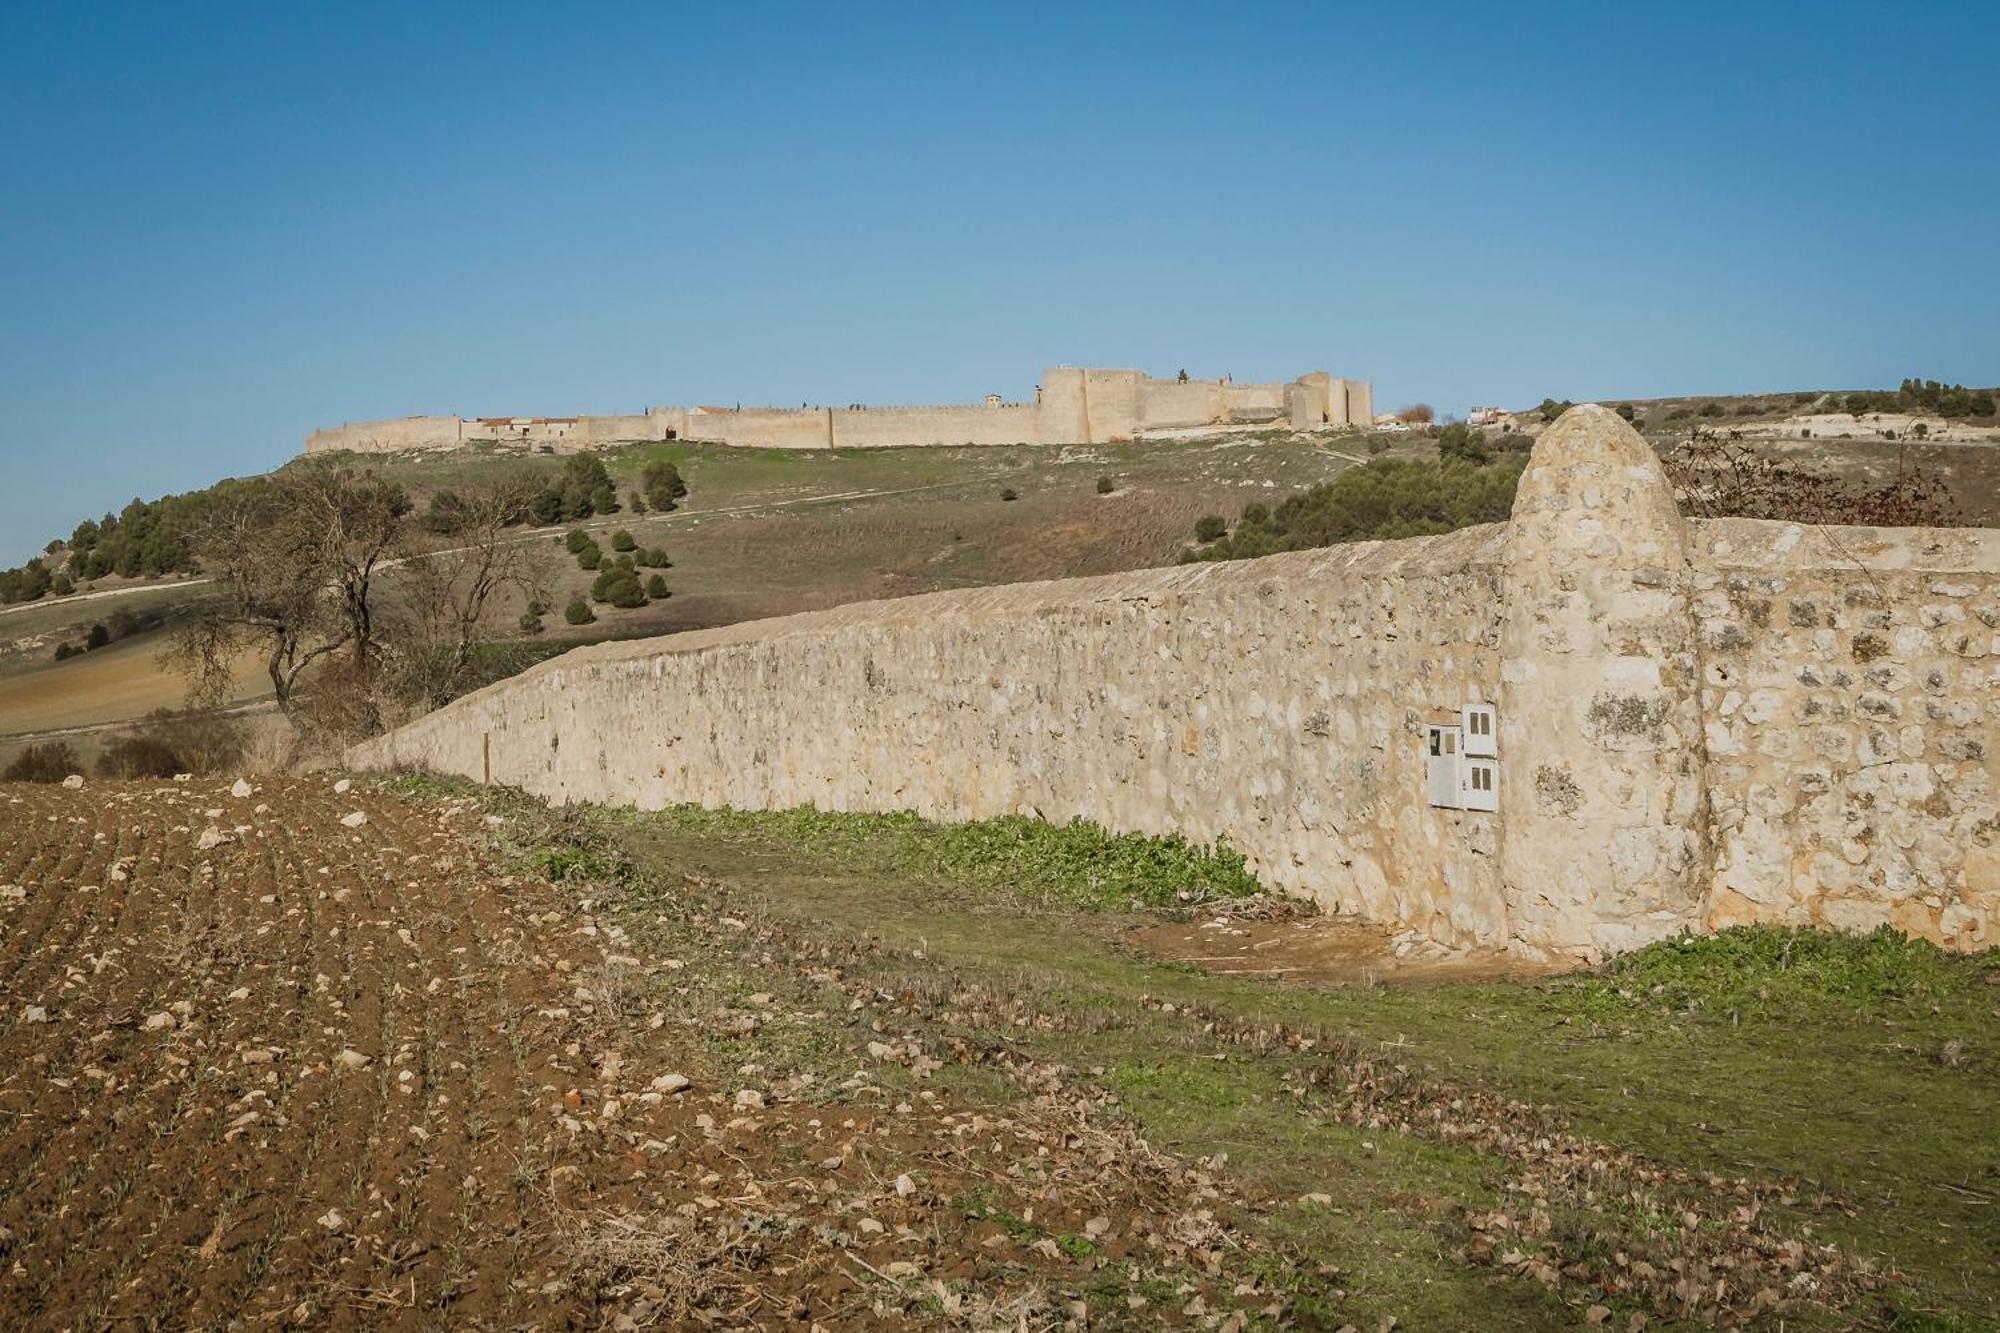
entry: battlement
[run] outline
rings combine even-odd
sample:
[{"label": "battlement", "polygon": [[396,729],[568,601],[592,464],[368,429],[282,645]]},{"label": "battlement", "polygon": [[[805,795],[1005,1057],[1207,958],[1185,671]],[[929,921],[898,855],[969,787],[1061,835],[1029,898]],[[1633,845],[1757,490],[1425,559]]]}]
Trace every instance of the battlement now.
[{"label": "battlement", "polygon": [[1291,381],[1236,382],[1230,376],[1157,378],[1138,370],[1056,367],[1046,371],[1031,400],[1007,400],[993,393],[980,403],[881,406],[853,403],[841,405],[652,407],[642,414],[567,416],[415,416],[386,421],[354,422],[312,432],[304,441],[307,453],[346,451],[373,453],[451,449],[479,441],[566,452],[631,441],[690,439],[747,447],[803,449],[961,445],[1109,443],[1162,435],[1207,434],[1283,422],[1300,431],[1372,424],[1372,394],[1369,384],[1314,371]]}]

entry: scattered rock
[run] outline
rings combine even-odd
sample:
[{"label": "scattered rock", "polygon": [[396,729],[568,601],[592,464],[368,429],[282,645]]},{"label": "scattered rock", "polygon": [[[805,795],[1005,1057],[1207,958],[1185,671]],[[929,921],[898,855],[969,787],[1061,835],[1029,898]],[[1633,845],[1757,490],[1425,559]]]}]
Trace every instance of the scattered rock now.
[{"label": "scattered rock", "polygon": [[26,1006],[23,1012],[23,1022],[29,1024],[49,1023],[49,1016],[46,1008],[42,1006]]},{"label": "scattered rock", "polygon": [[210,825],[199,836],[196,843],[196,849],[200,851],[210,850],[230,840],[229,835],[223,834],[217,826]]},{"label": "scattered rock", "polygon": [[358,1070],[366,1068],[372,1061],[372,1057],[347,1047],[334,1057],[334,1062],[341,1067],[352,1070]]},{"label": "scattered rock", "polygon": [[170,1012],[161,1011],[149,1015],[143,1022],[143,1028],[149,1031],[171,1029],[177,1025],[176,1019]]},{"label": "scattered rock", "polygon": [[72,790],[81,789],[85,783],[84,777],[80,774],[70,774],[63,779],[60,785],[64,788]]},{"label": "scattered rock", "polygon": [[747,1109],[762,1109],[764,1105],[764,1098],[762,1092],[752,1089],[742,1089],[735,1095],[735,1104],[739,1107]]},{"label": "scattered rock", "polygon": [[335,794],[345,794],[352,786],[351,780],[343,778],[335,782],[332,789]]},{"label": "scattered rock", "polygon": [[367,824],[367,815],[360,811],[355,811],[342,817],[339,822],[349,828],[357,828]]},{"label": "scattered rock", "polygon": [[691,1080],[686,1076],[676,1073],[669,1073],[658,1077],[652,1080],[650,1085],[653,1090],[664,1093],[676,1093],[684,1090],[691,1086]]},{"label": "scattered rock", "polygon": [[231,795],[237,799],[243,799],[253,795],[254,787],[246,779],[240,778],[230,787]]},{"label": "scattered rock", "polygon": [[329,1232],[337,1232],[345,1228],[346,1222],[345,1216],[336,1208],[329,1210],[316,1219],[318,1225]]}]

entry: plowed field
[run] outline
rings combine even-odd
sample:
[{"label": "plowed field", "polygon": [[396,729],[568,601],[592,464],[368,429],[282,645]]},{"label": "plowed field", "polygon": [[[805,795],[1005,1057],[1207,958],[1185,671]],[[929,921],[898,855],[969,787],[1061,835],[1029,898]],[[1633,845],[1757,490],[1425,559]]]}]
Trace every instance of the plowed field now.
[{"label": "plowed field", "polygon": [[[1228,1231],[1210,1215],[1223,1197],[1203,1169],[1162,1158],[1055,1094],[985,1113],[930,1088],[887,1091],[857,1067],[871,1060],[923,1078],[927,1057],[902,1047],[861,1050],[838,1089],[745,1066],[719,1072],[703,1031],[782,1021],[785,1001],[753,994],[739,1017],[676,1009],[678,959],[636,956],[620,930],[539,878],[507,874],[477,849],[480,817],[472,808],[305,780],[263,782],[243,796],[216,782],[0,786],[0,1325],[11,1328],[335,1326],[548,1328],[682,1324],[813,1324],[1062,1321],[1067,1308],[1048,1276],[1075,1273],[1079,1246],[1107,1261],[1138,1253],[1191,1271],[1174,1300],[1197,1311]],[[1226,1309],[1232,1282],[1218,1282],[1205,1308]],[[1236,1304],[1268,1299],[1239,1280]]]}]

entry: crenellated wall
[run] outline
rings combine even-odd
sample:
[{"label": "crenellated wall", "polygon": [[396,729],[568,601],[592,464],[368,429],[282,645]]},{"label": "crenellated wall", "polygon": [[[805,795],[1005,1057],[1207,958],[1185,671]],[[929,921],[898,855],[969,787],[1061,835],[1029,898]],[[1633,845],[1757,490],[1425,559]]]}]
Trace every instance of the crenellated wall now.
[{"label": "crenellated wall", "polygon": [[1046,371],[1035,402],[893,407],[711,408],[658,408],[636,415],[498,418],[415,417],[385,422],[360,422],[311,433],[305,451],[397,452],[414,449],[447,449],[482,440],[569,451],[628,441],[690,439],[746,447],[805,449],[969,445],[1104,443],[1137,439],[1149,432],[1202,433],[1287,421],[1302,430],[1370,423],[1371,417],[1352,415],[1353,387],[1362,384],[1314,372],[1288,384],[1152,378],[1133,370],[1058,368]]},{"label": "crenellated wall", "polygon": [[[1599,957],[1683,930],[1754,920],[1897,927],[1962,948],[1986,946],[2000,927],[2000,531],[1813,529],[1749,521],[1687,523],[1675,510],[1656,456],[1615,414],[1590,405],[1569,412],[1538,439],[1510,522],[1434,537],[1083,579],[936,594],[570,652],[352,750],[357,767],[417,765],[518,786],[550,800],[913,811],[945,821],[1019,812],[1231,843],[1272,883],[1452,946],[1505,946],[1533,956]],[[1496,810],[1433,804],[1426,731],[1459,722],[1467,704],[1498,707]]]}]

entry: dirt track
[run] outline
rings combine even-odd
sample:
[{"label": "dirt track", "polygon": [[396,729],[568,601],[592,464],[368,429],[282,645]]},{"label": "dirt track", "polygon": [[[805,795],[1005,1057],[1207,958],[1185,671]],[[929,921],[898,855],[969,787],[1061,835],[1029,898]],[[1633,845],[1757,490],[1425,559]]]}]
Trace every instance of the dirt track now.
[{"label": "dirt track", "polygon": [[837,1089],[760,1079],[757,1065],[715,1072],[689,1027],[715,1020],[674,1010],[676,959],[636,957],[620,933],[539,880],[506,875],[477,848],[478,816],[468,809],[312,780],[265,783],[241,799],[217,781],[0,787],[0,1323],[10,1328],[140,1326],[563,1327],[700,1322],[822,1324],[1064,1317],[1057,1293],[1077,1265],[1049,1236],[1085,1236],[1107,1260],[1134,1254],[1196,1275],[1179,1299],[1203,1292],[1227,1235],[1208,1213],[1221,1199],[1209,1176],[1088,1122],[1089,1109],[1054,1094],[993,1114],[930,1091],[883,1092],[862,1069],[871,1057],[924,1065],[917,1052],[855,1051],[856,1074]]}]

